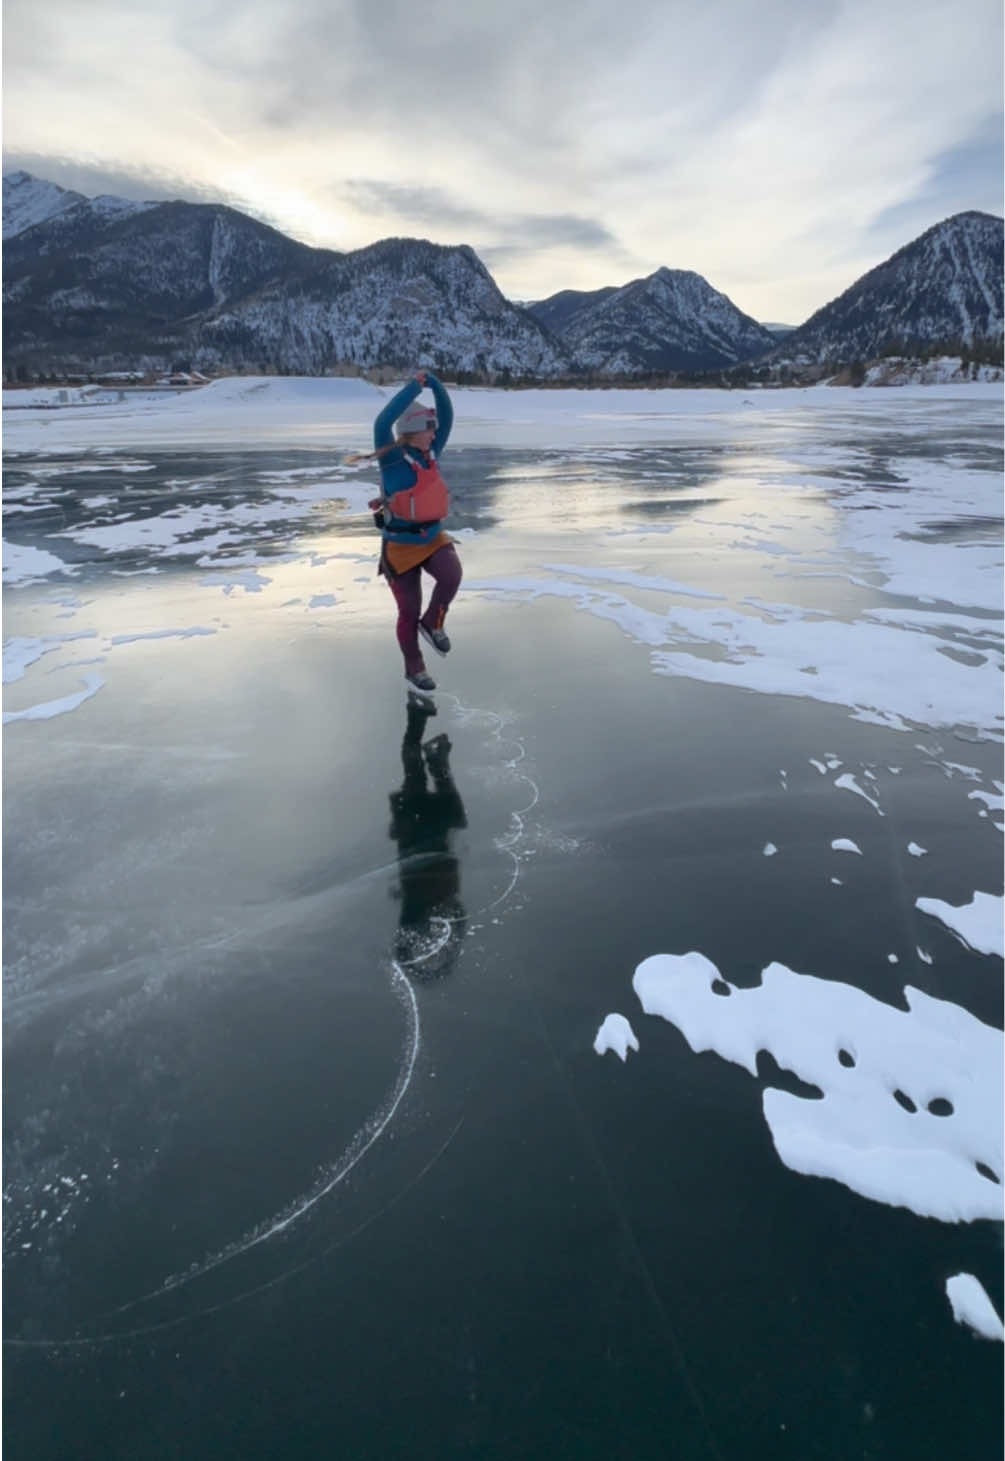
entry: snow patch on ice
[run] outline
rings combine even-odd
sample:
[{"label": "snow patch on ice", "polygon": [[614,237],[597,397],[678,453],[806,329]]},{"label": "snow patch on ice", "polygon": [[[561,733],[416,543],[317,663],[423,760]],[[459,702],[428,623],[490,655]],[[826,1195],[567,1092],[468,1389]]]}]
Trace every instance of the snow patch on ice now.
[{"label": "snow patch on ice", "polygon": [[[662,613],[647,609],[624,596],[565,578],[512,577],[469,582],[468,589],[496,598],[536,599],[546,595],[573,600],[581,611],[615,623],[627,637],[649,648],[652,671],[774,695],[789,695],[848,707],[854,719],[906,731],[910,722],[935,726],[967,724],[997,737],[1001,734],[1000,664],[990,654],[978,665],[963,663],[940,652],[948,644],[933,635],[917,635],[865,621],[807,620],[804,611],[794,608],[790,617],[771,621],[725,606],[713,610],[672,605]],[[637,576],[575,569],[577,580],[610,577],[627,586]],[[723,652],[714,657],[702,652],[711,646]],[[571,574],[570,566],[552,565],[553,569]],[[645,580],[645,587],[654,587],[659,580]]]},{"label": "snow patch on ice", "polygon": [[[835,1179],[863,1196],[945,1221],[1001,1219],[1003,1035],[959,1006],[906,987],[907,1012],[882,1003],[854,986],[798,973],[776,962],[763,969],[760,986],[746,989],[726,983],[715,964],[697,951],[682,955],[655,954],[638,965],[632,983],[644,1011],[676,1025],[696,1054],[709,1050],[757,1075],[757,1052],[770,1051],[780,1067],[820,1090],[821,1098],[797,1096],[769,1086],[763,1091],[763,1111],[780,1159],[796,1172]],[[948,1100],[952,1114],[936,1114],[930,1106]]]},{"label": "snow patch on ice", "polygon": [[253,569],[246,569],[239,572],[228,574],[221,585],[224,596],[230,597],[236,589],[242,589],[247,593],[261,593],[273,580],[269,577],[262,574]]},{"label": "snow patch on ice", "polygon": [[622,1014],[612,1013],[607,1015],[599,1028],[593,1044],[594,1051],[601,1055],[608,1051],[614,1051],[625,1063],[629,1048],[637,1052],[639,1048],[639,1043],[629,1021]]},{"label": "snow patch on ice", "polygon": [[77,570],[47,550],[16,544],[4,539],[2,545],[3,566],[2,571],[4,583],[9,586],[28,584],[40,581],[54,573],[74,574]]},{"label": "snow patch on ice", "polygon": [[919,910],[936,918],[946,926],[964,943],[977,952],[1002,957],[1005,953],[1005,935],[1003,931],[1003,897],[976,891],[970,902],[958,907],[935,898],[918,898],[915,903]]},{"label": "snow patch on ice", "polygon": [[831,848],[836,851],[842,851],[862,855],[861,850],[853,840],[841,838],[831,841]]},{"label": "snow patch on ice", "polygon": [[113,636],[109,638],[108,643],[113,646],[128,644],[149,640],[155,640],[169,638],[189,638],[214,635],[218,632],[216,628],[204,626],[194,626],[183,629],[163,629]]},{"label": "snow patch on ice", "polygon": [[956,1322],[968,1326],[982,1338],[1005,1342],[1005,1328],[987,1293],[976,1277],[970,1274],[958,1274],[946,1281],[946,1291]]},{"label": "snow patch on ice", "polygon": [[836,788],[847,790],[858,795],[867,801],[877,812],[879,816],[885,816],[877,800],[869,796],[867,792],[859,785],[850,773],[844,773],[833,781]]},{"label": "snow patch on ice", "polygon": [[61,648],[66,644],[77,640],[96,638],[96,631],[91,630],[72,633],[62,636],[52,636],[36,637],[14,636],[3,644],[3,684],[13,683],[23,678],[26,670],[45,655]]},{"label": "snow patch on ice", "polygon": [[36,705],[21,711],[4,711],[2,717],[2,723],[7,724],[22,721],[46,720],[74,710],[94,695],[105,683],[104,679],[97,675],[87,675],[85,679],[85,688],[78,693]]}]

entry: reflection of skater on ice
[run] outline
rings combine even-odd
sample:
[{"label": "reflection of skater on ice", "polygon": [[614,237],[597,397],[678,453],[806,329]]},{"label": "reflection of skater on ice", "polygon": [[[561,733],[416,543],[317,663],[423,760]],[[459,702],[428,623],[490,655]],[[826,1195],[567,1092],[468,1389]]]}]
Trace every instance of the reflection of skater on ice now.
[{"label": "reflection of skater on ice", "polygon": [[400,882],[398,892],[401,902],[399,928],[395,941],[395,955],[410,977],[422,980],[437,977],[451,971],[459,952],[467,917],[460,898],[460,866],[451,848],[451,833],[468,825],[463,803],[454,783],[449,763],[451,743],[444,733],[423,744],[422,737],[433,708],[416,697],[409,702],[406,727],[401,749],[404,777],[401,787],[389,795],[391,818],[389,834],[398,844]]}]

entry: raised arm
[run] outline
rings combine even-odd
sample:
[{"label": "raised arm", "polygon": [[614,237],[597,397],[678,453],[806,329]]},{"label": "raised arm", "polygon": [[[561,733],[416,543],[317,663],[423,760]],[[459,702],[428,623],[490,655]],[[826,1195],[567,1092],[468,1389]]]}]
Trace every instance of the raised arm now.
[{"label": "raised arm", "polygon": [[426,371],[426,383],[433,393],[437,417],[437,429],[433,442],[433,449],[438,456],[447,443],[453,425],[453,411],[449,395],[445,388],[434,375]]},{"label": "raised arm", "polygon": [[374,445],[377,450],[391,445],[394,441],[393,424],[413,400],[421,393],[422,387],[418,380],[414,379],[408,382],[384,407],[375,419],[374,426]]}]

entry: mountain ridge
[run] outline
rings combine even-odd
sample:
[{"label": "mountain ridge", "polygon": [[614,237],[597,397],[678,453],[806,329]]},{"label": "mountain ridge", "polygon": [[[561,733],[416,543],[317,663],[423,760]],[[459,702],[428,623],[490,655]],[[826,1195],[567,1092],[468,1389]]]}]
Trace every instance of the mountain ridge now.
[{"label": "mountain ridge", "polygon": [[1003,278],[1000,266],[1005,238],[1005,222],[993,215],[970,209],[940,221],[870,270],[786,337],[775,353],[777,358],[826,364],[869,359],[896,352],[908,354],[926,350],[941,340],[969,346],[1003,337]]},{"label": "mountain ridge", "polygon": [[647,277],[591,291],[562,290],[544,300],[517,304],[506,299],[473,247],[391,237],[348,252],[313,248],[225,204],[91,199],[20,172],[4,175],[4,340],[6,361],[20,372],[147,370],[186,364],[203,371],[244,370],[307,374],[401,368],[433,362],[457,375],[508,381],[648,379],[738,370],[752,361],[801,369],[845,365],[896,349],[926,350],[951,341],[991,350],[1002,335],[1001,218],[971,210],[940,221],[785,335],[754,320],[694,271],[660,267]]},{"label": "mountain ridge", "polygon": [[455,372],[558,376],[572,368],[566,354],[534,320],[506,300],[472,248],[389,238],[348,253],[311,248],[226,205],[174,202],[116,207],[103,199],[98,207],[74,202],[10,237],[4,250],[5,354],[26,361],[26,368],[163,369],[185,360],[198,369],[248,368],[313,374],[340,367],[403,366],[436,358]]},{"label": "mountain ridge", "polygon": [[765,353],[777,343],[774,337],[694,270],[672,270],[663,265],[648,276],[630,281],[620,288],[604,289],[577,296],[566,290],[529,309],[541,322],[548,321],[582,368],[603,375],[629,374],[640,370],[651,372],[690,371],[725,368]]}]

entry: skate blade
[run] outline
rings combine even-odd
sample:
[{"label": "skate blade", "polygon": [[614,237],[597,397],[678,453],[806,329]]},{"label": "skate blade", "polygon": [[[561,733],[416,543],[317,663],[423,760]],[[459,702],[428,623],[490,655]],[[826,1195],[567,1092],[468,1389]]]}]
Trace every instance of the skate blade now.
[{"label": "skate blade", "polygon": [[433,696],[433,692],[421,692],[412,687],[408,687],[406,697],[409,708],[419,709],[430,715],[436,715],[436,705]]},{"label": "skate blade", "polygon": [[419,626],[419,634],[430,646],[439,657],[445,658],[448,651],[443,650],[438,646],[430,633],[421,623]]}]

